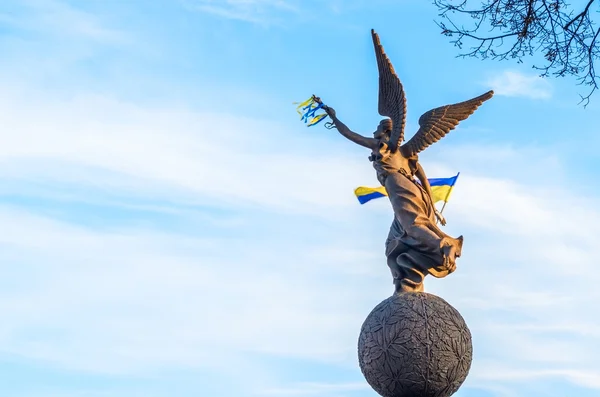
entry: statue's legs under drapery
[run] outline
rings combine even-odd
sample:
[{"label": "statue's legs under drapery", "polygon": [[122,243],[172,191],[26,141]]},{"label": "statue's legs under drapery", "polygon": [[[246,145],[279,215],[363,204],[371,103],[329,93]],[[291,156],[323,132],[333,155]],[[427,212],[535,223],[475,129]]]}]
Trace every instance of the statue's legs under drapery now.
[{"label": "statue's legs under drapery", "polygon": [[453,238],[444,233],[436,224],[435,217],[435,210],[431,200],[422,187],[405,175],[400,173],[392,173],[386,177],[385,186],[394,211],[394,218],[386,243],[386,251],[387,261],[392,273],[397,291],[422,291],[424,277],[429,274],[439,278],[444,277],[450,273],[443,265],[444,259],[442,255],[441,245],[449,243],[461,245],[458,239]]}]

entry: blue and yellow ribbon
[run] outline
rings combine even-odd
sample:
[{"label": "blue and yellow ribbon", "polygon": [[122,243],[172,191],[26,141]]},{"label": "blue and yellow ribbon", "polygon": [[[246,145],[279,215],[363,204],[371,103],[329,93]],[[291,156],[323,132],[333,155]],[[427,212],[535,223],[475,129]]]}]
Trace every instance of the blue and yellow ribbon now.
[{"label": "blue and yellow ribbon", "polygon": [[315,113],[324,107],[323,103],[317,100],[317,99],[313,94],[310,98],[303,102],[293,102],[297,105],[296,109],[297,113],[301,116],[301,120],[309,127],[317,124],[327,117],[327,113],[317,114]]}]

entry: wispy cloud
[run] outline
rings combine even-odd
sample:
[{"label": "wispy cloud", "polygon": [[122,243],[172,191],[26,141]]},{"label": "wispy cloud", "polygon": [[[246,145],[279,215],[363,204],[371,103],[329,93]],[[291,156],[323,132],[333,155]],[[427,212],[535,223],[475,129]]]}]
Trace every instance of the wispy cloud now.
[{"label": "wispy cloud", "polygon": [[[310,242],[306,235],[319,236],[309,222],[348,222],[348,208],[358,209],[346,182],[330,183],[355,165],[350,158],[327,159],[311,156],[299,149],[285,156],[270,150],[270,135],[280,128],[267,122],[227,117],[227,146],[205,132],[224,128],[223,117],[166,107],[160,110],[106,98],[88,97],[60,101],[37,93],[33,102],[5,88],[0,103],[4,108],[0,122],[7,127],[0,134],[4,144],[0,150],[1,176],[5,193],[27,197],[28,189],[35,188],[36,199],[64,200],[56,191],[58,185],[69,191],[69,202],[100,203],[102,208],[113,208],[115,204],[152,200],[166,202],[176,220],[190,215],[176,212],[178,208],[206,208],[218,211],[184,234],[167,234],[150,227],[101,230],[61,220],[61,210],[51,217],[13,205],[0,211],[5,233],[0,236],[5,257],[0,263],[11,264],[18,255],[31,264],[49,263],[49,268],[35,264],[31,272],[44,276],[44,283],[5,297],[6,309],[16,316],[5,324],[6,350],[18,355],[56,362],[63,366],[98,371],[130,371],[171,362],[180,365],[219,365],[210,356],[213,351],[223,357],[223,365],[241,352],[288,355],[328,361],[351,355],[355,335],[350,324],[360,322],[361,313],[353,310],[366,304],[341,292],[341,285],[331,285],[323,273],[330,273],[333,265],[346,286],[365,282],[356,273],[365,273],[365,263],[347,265],[331,260],[346,250],[341,240],[330,236],[325,243]],[[65,344],[20,337],[22,329],[59,329]],[[99,308],[94,327],[110,323],[96,331],[76,320],[93,307]],[[222,210],[237,212],[235,223],[215,214]],[[24,273],[14,273],[13,286],[23,282]],[[371,258],[354,245],[355,258]],[[154,209],[142,206],[152,224]],[[305,194],[317,186],[323,197]],[[301,296],[288,294],[291,287],[302,290]],[[272,227],[285,233],[273,236],[267,230]],[[220,237],[217,230],[227,230],[227,237]],[[160,342],[168,334],[173,343]],[[321,167],[325,161],[330,165],[328,172]]]},{"label": "wispy cloud", "polygon": [[[240,371],[249,351],[324,359],[337,357],[351,347],[350,329],[349,308],[337,311],[337,319],[327,320],[331,311],[344,305],[339,287],[327,288],[311,280],[317,269],[305,265],[302,254],[277,268],[277,263],[291,247],[278,248],[254,238],[251,247],[246,247],[247,240],[236,242],[232,239],[200,238],[136,229],[100,232],[54,220],[3,206],[0,210],[0,218],[6,227],[0,236],[2,269],[11,288],[3,290],[0,305],[6,318],[0,329],[0,351],[18,356],[45,361],[61,367],[105,373],[137,373],[169,365],[227,370],[232,361]],[[290,279],[294,279],[293,288],[302,290],[302,296],[289,295]],[[223,258],[218,253],[227,246],[232,259]],[[297,275],[294,269],[304,266],[303,275]],[[320,324],[320,332],[313,332],[314,324]],[[272,251],[267,255],[260,253],[268,249]],[[332,339],[341,339],[340,343],[332,343]]]},{"label": "wispy cloud", "polygon": [[355,12],[366,6],[372,6],[376,3],[380,3],[383,7],[388,0],[373,0],[369,2],[362,0],[334,0],[326,2],[315,0],[308,0],[300,2],[289,0],[180,0],[184,7],[190,10],[204,13],[223,18],[264,25],[282,24],[292,18],[321,16],[325,13],[339,14],[343,12]]},{"label": "wispy cloud", "polygon": [[490,368],[482,378],[489,381],[510,379],[531,382],[542,379],[549,380],[547,379],[566,378],[578,385],[595,389],[600,389],[600,381],[597,370],[589,370],[582,368],[578,370],[553,369],[543,370],[534,370],[526,368],[512,368],[508,366],[506,367]]},{"label": "wispy cloud", "polygon": [[101,43],[118,44],[128,42],[128,35],[123,31],[107,27],[94,14],[71,6],[66,2],[54,0],[24,0],[9,13],[0,14],[0,22],[13,30],[13,35],[22,32],[29,32],[42,33],[47,36],[52,35],[57,36],[62,40],[67,39],[89,40]]},{"label": "wispy cloud", "polygon": [[[177,191],[189,200],[194,196],[198,203],[209,201],[265,206],[290,211],[312,211],[319,207],[328,206],[334,214],[355,203],[340,189],[345,183],[334,176],[356,169],[353,179],[357,181],[363,175],[366,181],[374,178],[367,170],[359,166],[360,162],[349,157],[315,156],[308,150],[283,155],[272,149],[271,134],[264,131],[285,130],[274,123],[248,120],[229,115],[227,124],[223,124],[221,115],[188,112],[168,108],[151,110],[105,98],[83,97],[72,100],[60,101],[27,110],[21,106],[32,100],[5,89],[4,93],[0,93],[0,103],[7,111],[0,114],[0,121],[5,127],[0,133],[4,143],[0,150],[0,157],[20,165],[0,171],[6,177],[25,179],[38,176],[89,185],[97,180],[127,189],[131,192],[147,189],[157,192],[156,183],[164,187],[162,195]],[[230,137],[227,147],[206,132],[217,130]],[[317,189],[324,193],[323,198],[302,193]],[[346,195],[345,204],[341,204],[335,198],[337,193]],[[290,147],[301,135],[295,137],[289,134]],[[224,162],[223,151],[233,154]],[[93,179],[86,177],[91,173],[95,175]],[[321,167],[326,161],[328,168]],[[162,161],[148,161],[154,158]],[[110,122],[106,117],[112,115]]]},{"label": "wispy cloud", "polygon": [[486,84],[492,87],[497,95],[512,97],[525,97],[533,99],[549,99],[552,95],[552,87],[548,80],[542,78],[536,75],[527,75],[517,71],[510,70],[506,70],[498,74],[489,78]]},{"label": "wispy cloud", "polygon": [[[0,329],[0,347],[5,351],[78,369],[129,372],[173,363],[194,368],[227,366],[228,360],[253,361],[248,354],[270,354],[355,365],[355,337],[364,316],[391,288],[380,248],[390,217],[388,205],[357,206],[351,188],[374,177],[366,163],[348,157],[322,158],[293,144],[285,157],[270,151],[270,136],[281,127],[273,123],[227,116],[227,147],[205,132],[223,127],[222,117],[165,106],[160,109],[98,96],[58,101],[37,93],[33,104],[4,87],[3,124],[0,177],[15,195],[35,186],[37,197],[55,197],[55,186],[71,186],[72,199],[85,202],[102,199],[104,189],[110,189],[112,201],[129,203],[148,197],[167,202],[177,220],[179,209],[191,205],[237,212],[233,223],[219,215],[204,219],[199,231],[159,232],[159,224],[98,230],[14,205],[0,211],[2,255],[11,286],[22,285],[21,291],[8,293],[2,298],[5,321]],[[558,189],[549,196],[545,186],[526,186],[506,178],[478,176],[479,162],[493,158],[496,148],[479,147],[477,152],[489,154],[464,165],[461,181],[448,208],[449,233],[466,235],[465,253],[452,280],[427,280],[427,290],[442,295],[461,310],[480,344],[488,347],[487,359],[546,372],[595,387],[586,374],[596,366],[588,349],[577,348],[586,337],[592,343],[595,334],[579,332],[597,325],[578,302],[590,300],[599,281],[593,270],[599,210]],[[255,386],[273,393],[316,393],[322,385],[275,388],[265,381]],[[478,360],[471,376],[473,383],[492,375]],[[502,152],[497,162],[519,167],[515,155]],[[449,172],[436,163],[427,164],[430,173],[442,175]],[[54,332],[32,338],[31,331],[46,329]],[[228,238],[207,231],[220,229],[230,232]],[[567,279],[577,283],[577,289],[563,288]],[[364,233],[359,225],[367,224],[377,233]],[[281,235],[268,234],[269,228],[286,231]],[[307,197],[306,191],[321,191],[323,195]],[[214,353],[224,358],[220,364],[210,357]],[[285,138],[289,144],[296,139],[292,133]],[[511,371],[501,381],[512,382]],[[17,258],[28,267],[15,267]],[[290,287],[303,293],[289,295]],[[492,346],[516,346],[507,350]],[[495,326],[486,321],[493,315]]]},{"label": "wispy cloud", "polygon": [[[302,125],[284,126],[275,121],[207,112],[162,101],[159,105],[75,90],[71,96],[13,79],[16,73],[5,73],[0,91],[0,183],[0,285],[0,353],[35,363],[85,372],[117,374],[143,374],[182,369],[225,376],[229,387],[265,395],[316,395],[329,397],[364,390],[366,383],[282,383],[264,357],[298,359],[356,370],[356,336],[367,313],[393,290],[381,248],[392,216],[386,200],[360,207],[351,193],[355,186],[376,182],[365,156],[340,150],[346,143],[320,134],[301,134]],[[599,372],[598,323],[585,304],[597,300],[596,243],[600,213],[592,197],[581,197],[560,186],[561,163],[543,150],[501,150],[494,146],[452,147],[448,152],[460,166],[462,177],[446,210],[449,234],[465,234],[465,249],[457,272],[445,280],[427,279],[426,289],[445,298],[462,312],[473,333],[476,357],[467,384],[488,389],[496,396],[518,396],[527,373],[534,379],[560,379],[583,387],[600,389],[594,374]],[[84,43],[115,42],[111,30],[91,15],[73,14],[53,2],[36,2],[37,6],[68,15],[59,26],[38,16],[50,33],[80,17],[86,23],[65,27],[65,37],[81,31]],[[202,2],[206,11],[237,19],[297,11],[283,2]],[[501,76],[496,88],[498,94],[546,98],[548,87],[510,74]],[[552,166],[551,184],[520,180],[525,168],[533,163]],[[424,164],[431,177],[455,174],[442,158]],[[29,30],[36,27],[12,20],[11,26]]]},{"label": "wispy cloud", "polygon": [[267,23],[275,21],[275,18],[280,16],[273,13],[297,13],[300,9],[290,1],[284,0],[221,0],[217,1],[211,0],[184,0],[183,3],[187,8],[197,11],[212,14],[219,17],[255,23]]},{"label": "wispy cloud", "polygon": [[326,393],[331,393],[366,390],[371,390],[370,386],[365,382],[357,382],[355,383],[342,383],[338,384],[326,383],[304,383],[291,386],[292,387],[266,389],[257,393],[258,395],[271,396],[303,396],[322,395]]},{"label": "wispy cloud", "polygon": [[[295,357],[351,367],[355,365],[356,333],[369,310],[392,289],[380,248],[392,215],[386,202],[360,207],[352,195],[352,188],[375,179],[363,156],[320,154],[311,149],[325,144],[323,136],[302,134],[292,129],[278,141],[290,149],[284,153],[277,150],[271,136],[286,130],[276,122],[196,111],[165,104],[159,107],[97,95],[57,98],[48,91],[5,85],[0,93],[1,116],[0,177],[4,194],[63,202],[97,203],[104,211],[126,206],[146,211],[145,223],[97,229],[83,217],[73,220],[56,207],[49,212],[17,203],[1,209],[0,262],[8,284],[21,287],[0,294],[5,321],[0,329],[0,349],[11,354],[64,367],[97,372],[124,373],[141,372],[171,365],[228,372],[233,360],[248,374],[237,381],[252,382],[252,389],[282,393],[339,393],[309,385],[275,387],[280,383],[252,358],[256,355]],[[594,387],[587,374],[598,367],[589,351],[578,347],[584,339],[591,347],[596,334],[577,331],[598,325],[578,302],[591,300],[599,280],[594,274],[595,239],[600,212],[591,204],[556,186],[550,195],[547,186],[525,185],[507,177],[527,163],[554,163],[543,151],[500,151],[495,147],[455,147],[449,155],[463,159],[461,180],[447,209],[449,234],[465,234],[467,244],[457,272],[449,280],[427,280],[427,289],[444,297],[461,310],[485,354],[476,359],[470,380],[475,384],[492,376],[490,368],[519,366],[538,371],[553,371],[558,377]],[[168,232],[153,217],[162,206],[176,224],[196,213],[206,213],[194,228]],[[431,176],[455,173],[438,163],[424,162]],[[503,170],[502,174],[483,176],[480,171],[487,163]],[[509,370],[495,385],[515,383]],[[219,130],[227,139],[226,144],[209,132]],[[577,288],[564,288],[566,280],[577,283]],[[460,154],[478,152],[478,158]]]}]

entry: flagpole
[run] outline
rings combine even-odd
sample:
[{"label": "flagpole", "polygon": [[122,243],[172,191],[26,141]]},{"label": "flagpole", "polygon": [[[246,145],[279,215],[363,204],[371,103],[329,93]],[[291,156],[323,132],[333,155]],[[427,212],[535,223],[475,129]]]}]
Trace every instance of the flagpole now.
[{"label": "flagpole", "polygon": [[444,203],[440,211],[440,214],[442,214],[447,203],[445,200]]}]

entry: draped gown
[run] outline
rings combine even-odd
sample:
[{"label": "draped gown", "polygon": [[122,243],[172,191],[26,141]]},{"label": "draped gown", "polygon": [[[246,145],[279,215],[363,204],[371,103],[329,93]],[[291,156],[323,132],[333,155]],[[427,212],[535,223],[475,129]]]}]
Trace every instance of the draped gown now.
[{"label": "draped gown", "polygon": [[435,216],[435,209],[430,196],[420,184],[416,182],[410,171],[398,165],[404,163],[397,156],[402,156],[399,150],[393,153],[388,150],[386,146],[379,148],[373,151],[371,159],[380,183],[385,187],[394,212],[394,218],[385,245],[385,254],[394,279],[397,291],[423,291],[423,279],[428,273],[438,278],[446,277],[450,272],[443,265],[442,245],[455,244],[460,247],[463,242],[446,234],[437,226]]}]

